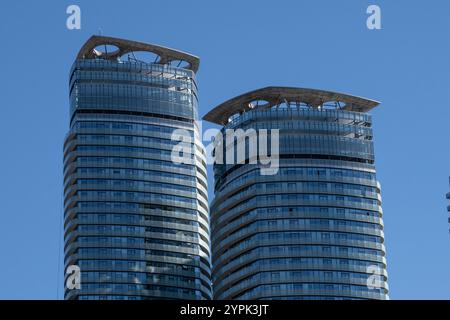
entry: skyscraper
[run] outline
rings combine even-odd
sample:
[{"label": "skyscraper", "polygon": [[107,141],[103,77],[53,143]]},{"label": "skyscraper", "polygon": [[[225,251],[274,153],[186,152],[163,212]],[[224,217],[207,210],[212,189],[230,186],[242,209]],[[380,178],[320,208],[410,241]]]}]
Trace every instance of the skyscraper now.
[{"label": "skyscraper", "polygon": [[[82,47],[70,72],[70,129],[64,142],[64,206],[65,268],[76,264],[81,270],[81,290],[65,290],[65,299],[211,299],[208,205],[205,153],[200,143],[198,130],[197,91],[195,76],[199,63],[198,57],[159,46],[109,37],[93,36]],[[171,139],[175,129],[183,129],[191,143],[190,164],[173,162],[171,155],[174,145],[180,142]],[[140,57],[148,54],[154,56],[155,60],[142,62]]]},{"label": "skyscraper", "polygon": [[[343,94],[319,90],[281,87],[268,87],[241,95],[223,103],[208,113],[203,119],[223,126],[223,136],[241,128],[245,133],[243,141],[247,140],[245,163],[234,162],[214,165],[215,197],[211,205],[211,230],[213,261],[214,299],[388,299],[388,292],[380,188],[376,176],[371,117],[367,112],[379,104],[375,101]],[[279,167],[275,174],[262,175],[260,169],[264,165],[248,161],[251,139],[245,139],[249,130],[279,129]],[[230,149],[225,143],[215,148],[216,155],[220,150],[225,160],[228,152],[236,152],[237,148]]]}]

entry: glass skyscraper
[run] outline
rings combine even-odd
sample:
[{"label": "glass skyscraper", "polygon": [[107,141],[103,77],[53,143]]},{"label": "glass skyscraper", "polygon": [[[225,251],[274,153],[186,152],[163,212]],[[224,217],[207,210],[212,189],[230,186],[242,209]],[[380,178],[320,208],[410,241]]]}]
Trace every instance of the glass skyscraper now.
[{"label": "glass skyscraper", "polygon": [[[260,169],[263,164],[237,163],[214,164],[215,198],[211,205],[211,222],[214,299],[388,299],[388,292],[380,188],[376,177],[371,116],[366,112],[380,104],[375,101],[343,94],[319,90],[279,87],[268,87],[241,95],[225,102],[209,112],[204,119],[222,126],[223,136],[227,130],[267,129],[269,133],[279,128],[279,169],[274,175],[262,175]],[[230,149],[224,144],[215,147],[215,154],[221,148],[225,158]],[[248,155],[250,139],[247,139],[246,151]]]},{"label": "glass skyscraper", "polygon": [[[70,129],[64,142],[64,207],[65,269],[76,264],[81,270],[81,289],[65,290],[65,299],[210,299],[212,294],[210,278],[211,269],[205,153],[199,139],[197,93],[195,76],[199,62],[197,57],[170,49],[149,44],[101,36],[93,36],[82,47],[70,72]],[[174,129],[182,129],[192,148],[191,163],[173,163],[171,155],[174,145],[180,142],[171,138]],[[156,58],[151,61],[141,61],[140,57],[149,53]]]}]

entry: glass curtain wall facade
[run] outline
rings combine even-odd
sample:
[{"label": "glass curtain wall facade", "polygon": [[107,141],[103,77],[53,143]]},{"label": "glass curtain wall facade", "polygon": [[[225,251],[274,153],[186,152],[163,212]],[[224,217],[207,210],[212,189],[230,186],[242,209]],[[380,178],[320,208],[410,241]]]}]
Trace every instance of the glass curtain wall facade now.
[{"label": "glass curtain wall facade", "polygon": [[[81,290],[65,290],[65,299],[210,299],[212,294],[206,168],[205,153],[199,139],[195,73],[198,67],[198,58],[178,51],[148,44],[114,38],[94,36],[83,46],[70,72],[70,129],[64,142],[64,207],[65,269],[74,264],[81,268]],[[192,142],[191,164],[177,164],[171,160],[171,152],[176,141],[171,139],[174,129],[183,129]],[[157,56],[157,61],[145,62],[129,57],[135,52],[149,52]],[[115,51],[107,52],[107,47],[115,46]]]},{"label": "glass curtain wall facade", "polygon": [[[261,175],[260,164],[214,164],[215,198],[211,205],[211,222],[214,299],[388,299],[388,292],[380,188],[376,176],[372,135],[372,118],[366,112],[378,104],[374,101],[325,91],[293,88],[270,87],[251,92],[225,102],[206,115],[204,119],[223,126],[222,130],[251,129],[279,129],[279,171],[273,175]],[[224,147],[224,160],[228,150]]]}]

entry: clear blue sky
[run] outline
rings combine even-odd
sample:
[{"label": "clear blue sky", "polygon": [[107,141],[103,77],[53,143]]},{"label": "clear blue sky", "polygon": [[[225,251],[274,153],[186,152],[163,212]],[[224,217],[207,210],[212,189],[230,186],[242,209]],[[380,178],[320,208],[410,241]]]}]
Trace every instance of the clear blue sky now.
[{"label": "clear blue sky", "polygon": [[[55,299],[57,295],[62,203],[62,142],[68,127],[68,72],[78,50],[85,40],[101,28],[104,35],[128,38],[175,48],[201,56],[199,76],[201,115],[225,99],[267,85],[299,86],[346,92],[379,100],[383,104],[373,112],[378,175],[382,188],[389,280],[392,299],[423,298],[450,299],[450,236],[448,230],[445,193],[449,191],[450,54],[449,27],[450,2],[446,1],[314,0],[238,1],[26,1],[3,1],[0,8],[0,98],[0,219],[0,298]],[[369,4],[378,4],[382,11],[382,30],[372,32],[366,28],[366,9]],[[79,4],[82,14],[82,30],[66,29],[66,7],[71,4]]]}]

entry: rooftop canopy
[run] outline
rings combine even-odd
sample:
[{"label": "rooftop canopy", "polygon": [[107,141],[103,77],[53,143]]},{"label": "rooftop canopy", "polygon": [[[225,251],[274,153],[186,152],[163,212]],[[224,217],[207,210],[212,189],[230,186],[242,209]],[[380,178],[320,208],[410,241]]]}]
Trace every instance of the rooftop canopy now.
[{"label": "rooftop canopy", "polygon": [[[92,36],[83,46],[80,50],[77,56],[77,59],[92,59],[99,58],[109,60],[115,60],[128,53],[137,52],[150,52],[155,54],[160,58],[154,63],[161,64],[167,64],[173,61],[183,61],[187,63],[186,69],[189,69],[195,72],[198,70],[199,64],[199,58],[190,54],[164,47],[156,45],[133,41],[111,37],[99,36]],[[102,52],[96,49],[98,46],[108,46],[108,45],[117,47],[118,49],[112,52]]]},{"label": "rooftop canopy", "polygon": [[227,124],[230,118],[234,115],[258,108],[268,108],[277,107],[282,104],[295,105],[302,105],[308,107],[320,109],[331,106],[336,109],[346,110],[360,112],[366,112],[379,105],[379,102],[363,98],[340,93],[313,89],[286,87],[267,87],[243,94],[226,101],[213,109],[203,117],[204,120],[221,125]]}]

